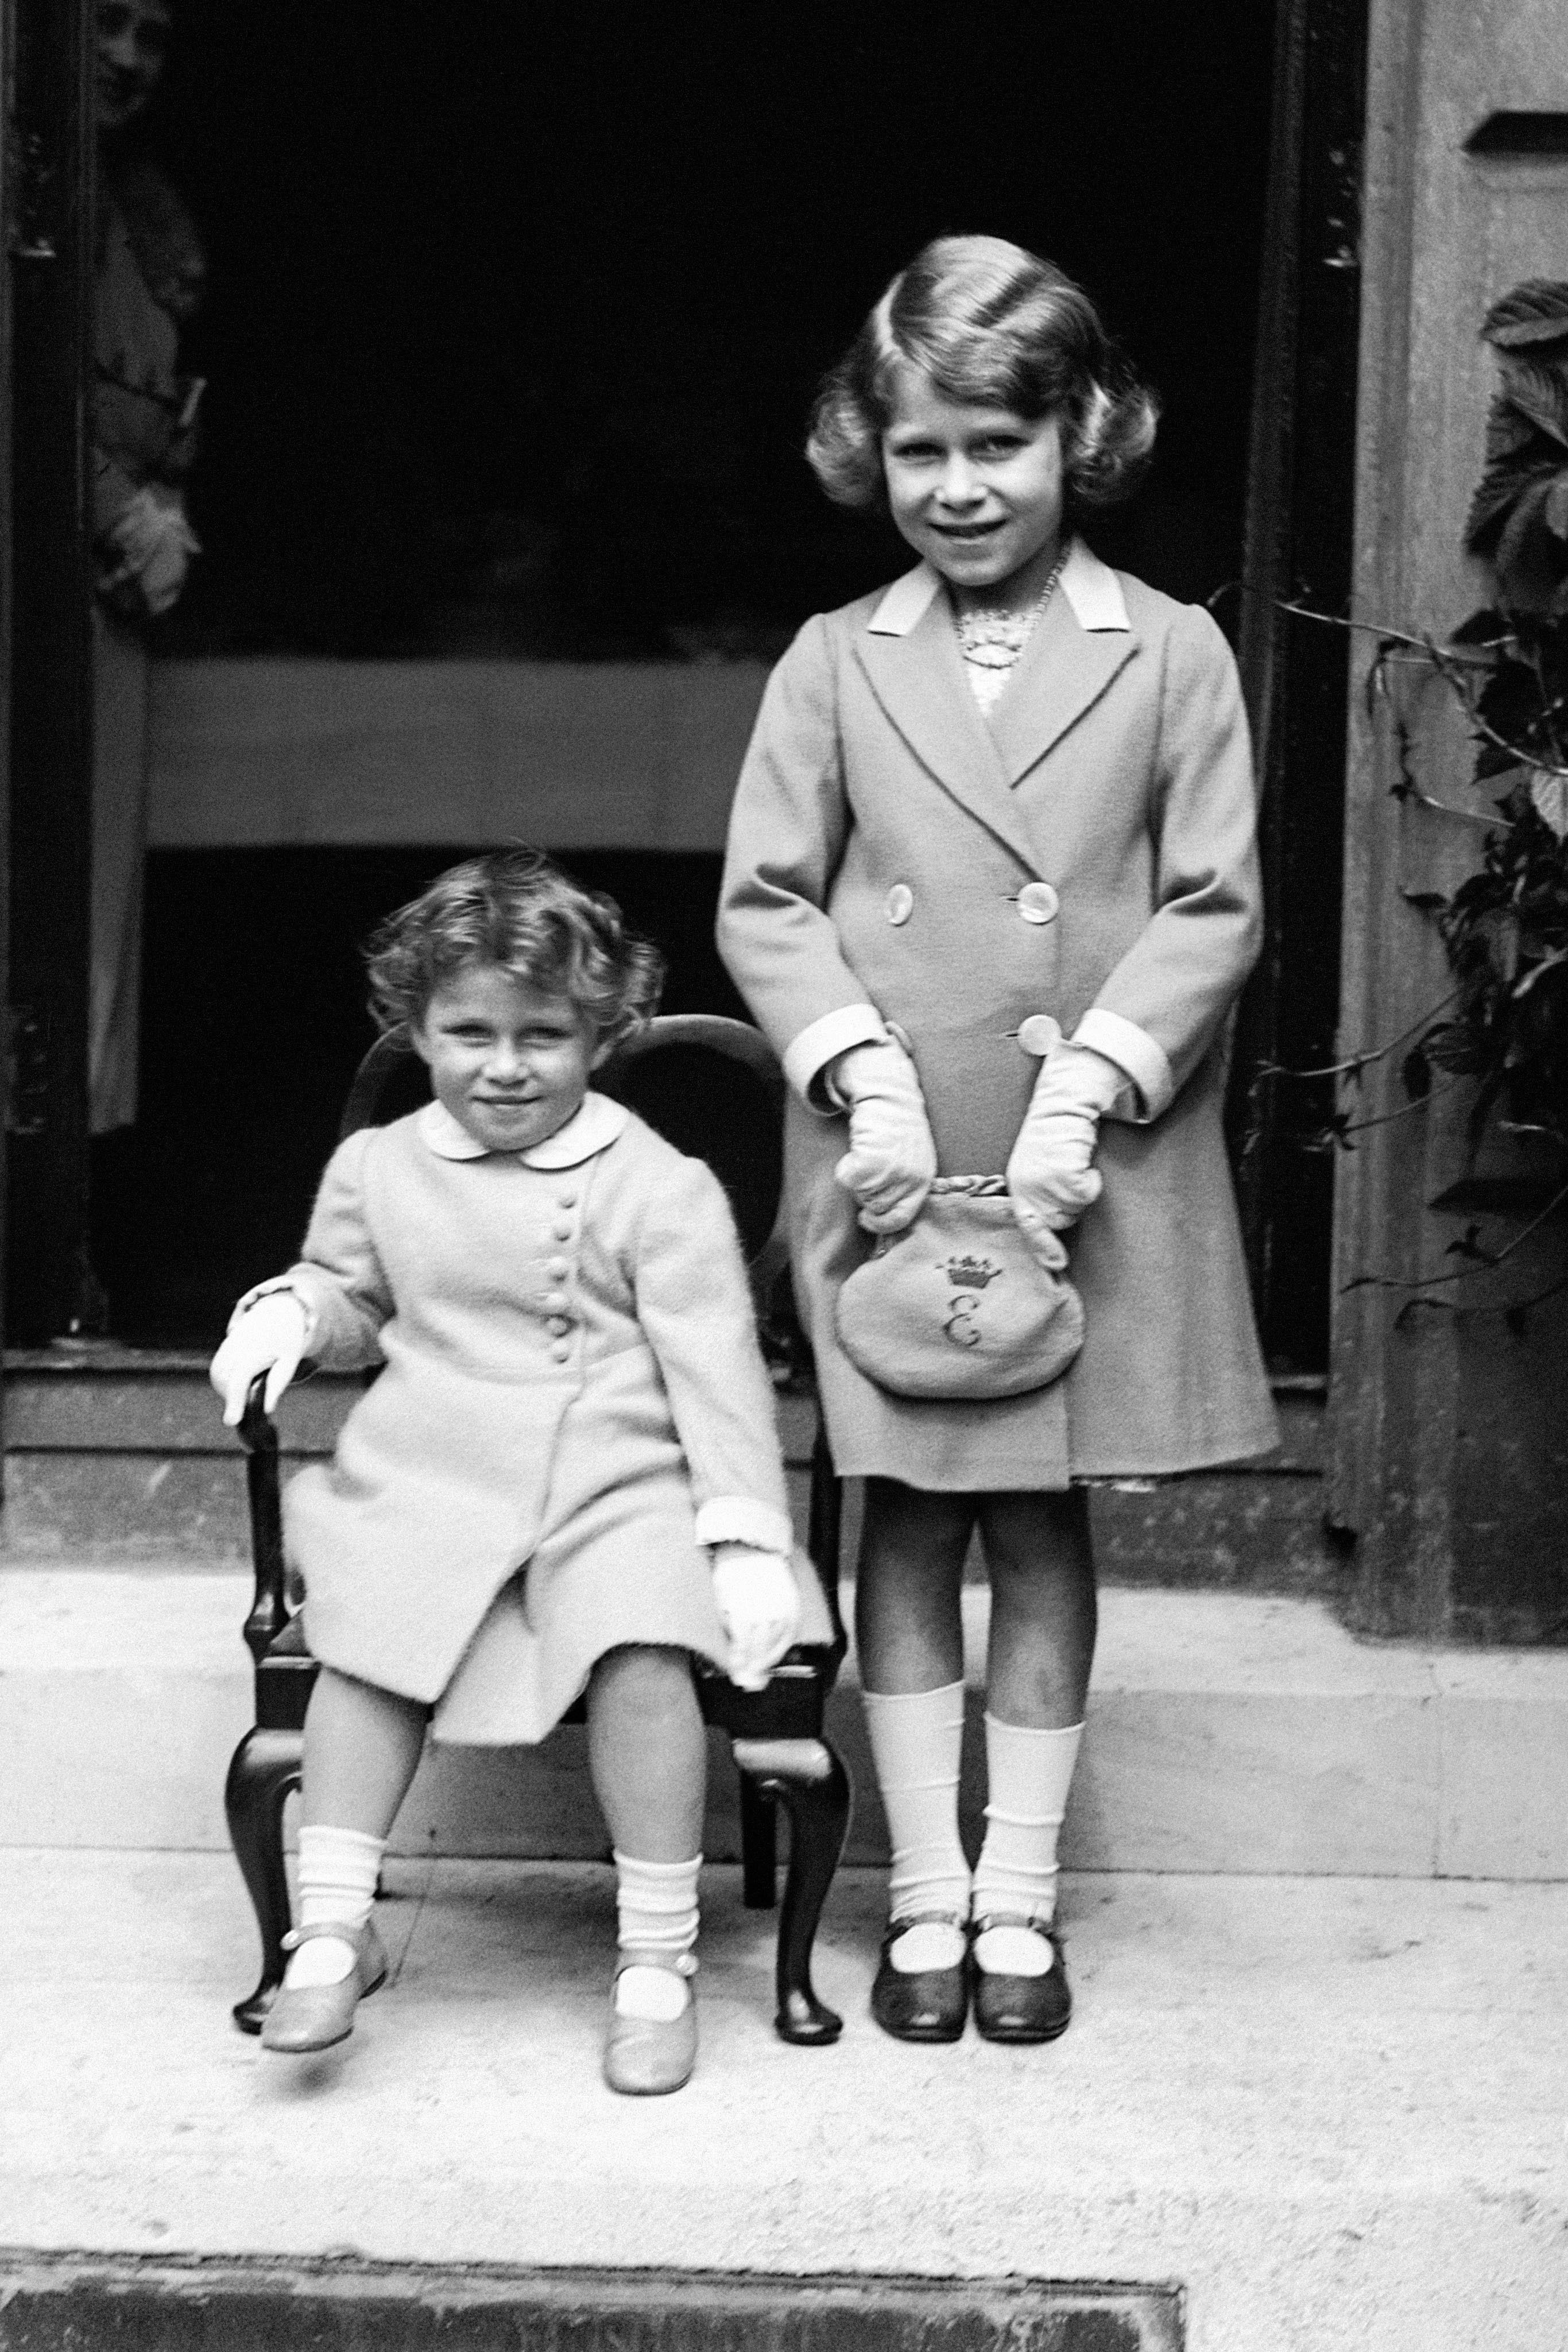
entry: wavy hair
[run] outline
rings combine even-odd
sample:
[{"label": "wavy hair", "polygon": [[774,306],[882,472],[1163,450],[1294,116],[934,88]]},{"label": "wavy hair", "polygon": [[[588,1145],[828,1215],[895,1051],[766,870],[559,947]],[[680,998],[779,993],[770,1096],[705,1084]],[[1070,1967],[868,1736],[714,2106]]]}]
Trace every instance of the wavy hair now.
[{"label": "wavy hair", "polygon": [[1088,295],[1052,264],[1001,238],[958,235],[936,239],[891,281],[842,359],[823,382],[813,410],[805,454],[825,492],[838,504],[862,509],[887,509],[881,440],[893,420],[898,370],[916,368],[950,401],[1001,406],[1031,420],[1054,413],[1062,420],[1066,511],[1112,506],[1130,496],[1149,466],[1158,421],[1159,403],[1107,334]]},{"label": "wavy hair", "polygon": [[495,967],[546,993],[570,997],[583,1011],[602,1040],[617,1043],[645,1024],[658,1007],[665,963],[657,947],[627,930],[614,899],[583,887],[541,853],[514,849],[494,852],[451,867],[378,927],[365,950],[371,1016],[383,1034],[406,1038],[423,1017],[436,991],[457,972],[475,965]]}]

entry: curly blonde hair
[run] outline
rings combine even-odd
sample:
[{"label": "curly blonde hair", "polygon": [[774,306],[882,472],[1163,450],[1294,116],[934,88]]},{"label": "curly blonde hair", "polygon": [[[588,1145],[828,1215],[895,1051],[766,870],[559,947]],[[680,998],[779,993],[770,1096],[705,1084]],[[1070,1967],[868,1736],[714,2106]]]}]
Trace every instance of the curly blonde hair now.
[{"label": "curly blonde hair", "polygon": [[584,888],[540,852],[515,849],[487,854],[448,868],[417,898],[384,919],[365,949],[371,1016],[383,1034],[406,1038],[423,1019],[436,991],[457,972],[476,965],[496,967],[545,992],[569,997],[580,1007],[602,1040],[617,1043],[648,1023],[658,1007],[665,963],[657,947],[625,929],[619,907],[609,896]]},{"label": "curly blonde hair", "polygon": [[1062,420],[1066,511],[1112,506],[1133,493],[1152,458],[1159,404],[1108,336],[1088,295],[1052,264],[1004,239],[956,235],[936,239],[891,281],[841,361],[825,379],[814,407],[805,454],[827,495],[839,504],[865,510],[887,509],[881,442],[893,419],[897,372],[907,365],[924,373],[943,396],[958,403],[998,405],[1029,419],[1054,413]]}]

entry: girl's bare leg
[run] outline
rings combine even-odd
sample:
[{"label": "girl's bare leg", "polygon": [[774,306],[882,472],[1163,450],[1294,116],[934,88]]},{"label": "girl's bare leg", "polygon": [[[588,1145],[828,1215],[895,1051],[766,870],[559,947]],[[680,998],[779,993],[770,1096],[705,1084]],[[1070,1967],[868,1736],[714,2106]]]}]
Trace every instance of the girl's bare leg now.
[{"label": "girl's bare leg", "polygon": [[598,1661],[589,1685],[588,1712],[591,1774],[611,1832],[617,1871],[618,1940],[621,1956],[605,2076],[620,2091],[673,2091],[685,2080],[695,2058],[695,2019],[689,1990],[699,1917],[697,1895],[706,1762],[706,1735],[686,1652],[639,1644],[613,1650]]},{"label": "girl's bare leg", "polygon": [[890,1696],[931,1691],[963,1680],[963,1655],[960,1598],[963,1567],[979,1497],[917,1490],[887,1477],[867,1479],[855,1603],[856,1638],[862,1688]]},{"label": "girl's bare leg", "polygon": [[[947,2038],[961,2026],[961,1981],[954,1976],[965,1950],[961,1924],[969,1915],[970,1874],[958,1832],[957,1808],[964,1707],[961,1589],[964,1559],[975,1520],[974,1496],[916,1491],[885,1477],[868,1481],[856,1595],[857,1640],[868,1732],[894,1851],[889,1907],[893,1923],[909,1922],[890,1944],[873,1998],[873,2012],[888,2031],[915,2038]],[[945,2005],[957,2001],[956,2023],[925,2021],[924,1996],[898,1992],[894,1979],[926,1976],[946,1971]],[[920,2012],[911,2028],[910,2000]]]},{"label": "girl's bare leg", "polygon": [[979,1515],[992,1591],[986,1728],[988,1778],[987,1832],[975,1873],[974,1916],[988,1925],[975,1940],[977,2019],[983,2033],[1006,2042],[1050,2040],[1065,2027],[1071,2009],[1056,1949],[1043,1931],[1056,1915],[1058,1843],[1078,1751],[1096,1630],[1096,1599],[1085,1493],[1004,1493],[985,1497]]},{"label": "girl's bare leg", "polygon": [[700,1850],[706,1768],[706,1735],[685,1651],[640,1644],[612,1650],[596,1663],[588,1693],[589,1759],[592,1781],[616,1850],[657,1864],[685,1863]]},{"label": "girl's bare leg", "polygon": [[987,1688],[989,1711],[1008,1724],[1040,1729],[1059,1729],[1082,1722],[1097,1628],[1096,1592],[1085,1491],[998,1493],[979,1498],[979,1519],[992,1592]]},{"label": "girl's bare leg", "polygon": [[384,1841],[411,1783],[421,1756],[429,1709],[423,1705],[323,1666],[312,1692],[305,1726],[301,1810],[302,1824],[329,1826]]},{"label": "girl's bare leg", "polygon": [[[272,2048],[304,2049],[320,2046],[312,2017],[290,2019],[290,2002],[346,1983],[361,1955],[360,1936],[373,1907],[384,1843],[420,1759],[429,1709],[421,1704],[322,1666],[311,1694],[305,1727],[298,1884],[299,1928],[343,1930],[301,1942],[289,1962],[279,2006],[264,2028],[264,2041]],[[346,2033],[353,2000],[349,1996],[348,2011],[326,2033],[329,2041]]]}]

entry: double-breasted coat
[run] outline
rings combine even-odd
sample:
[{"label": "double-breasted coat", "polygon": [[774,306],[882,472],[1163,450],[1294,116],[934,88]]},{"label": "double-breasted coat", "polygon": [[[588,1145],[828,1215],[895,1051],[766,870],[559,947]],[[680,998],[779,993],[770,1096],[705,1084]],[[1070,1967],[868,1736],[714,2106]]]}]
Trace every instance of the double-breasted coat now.
[{"label": "double-breasted coat", "polygon": [[[305,1304],[310,1355],[329,1368],[385,1367],[344,1423],[332,1464],[305,1469],[285,1494],[285,1540],[305,1583],[305,1633],[318,1659],[355,1677],[434,1706],[433,1732],[447,1741],[497,1744],[540,1739],[583,1687],[595,1659],[620,1644],[672,1644],[724,1665],[727,1654],[705,1546],[734,1539],[788,1553],[793,1549],[770,1384],[758,1348],[749,1287],[729,1208],[717,1180],[622,1107],[591,1092],[572,1121],[528,1152],[487,1154],[440,1105],[347,1139],[328,1164],[298,1265],[242,1300],[287,1287]],[[800,1553],[803,1641],[831,1638],[821,1591]]]},{"label": "double-breasted coat", "polygon": [[[969,688],[944,584],[925,564],[879,594],[808,622],[769,679],[735,798],[719,919],[720,951],[790,1078],[786,1163],[797,1278],[837,1469],[935,1489],[1060,1488],[1077,1477],[1176,1472],[1268,1450],[1278,1435],[1254,1328],[1221,1125],[1226,1020],[1261,943],[1250,747],[1232,656],[1212,619],[1106,567],[1075,540],[1059,583],[988,719]],[[820,1085],[837,1053],[882,1034],[894,1024],[914,1052],[943,1174],[1004,1171],[1044,1052],[1061,1034],[1105,1054],[1129,1078],[1123,1104],[1101,1128],[1102,1196],[1066,1239],[1087,1322],[1082,1351],[1061,1381],[1018,1398],[956,1403],[898,1399],[863,1378],[837,1344],[836,1292],[873,1245],[831,1173],[847,1139]]]}]

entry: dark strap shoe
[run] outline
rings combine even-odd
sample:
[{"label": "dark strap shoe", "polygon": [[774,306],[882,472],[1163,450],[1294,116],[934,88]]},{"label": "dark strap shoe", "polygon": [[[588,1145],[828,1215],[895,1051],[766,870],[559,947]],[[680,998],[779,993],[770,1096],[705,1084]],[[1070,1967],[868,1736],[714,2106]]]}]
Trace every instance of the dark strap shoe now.
[{"label": "dark strap shoe", "polygon": [[971,1933],[976,1939],[990,1927],[1025,1927],[1051,1945],[1053,1965],[1039,1976],[1001,1973],[973,1964],[973,1997],[976,2028],[982,2037],[997,2042],[1024,2044],[1052,2041],[1066,2031],[1071,2016],[1071,1997],[1065,1969],[1062,1940],[1052,1927],[1025,1916],[993,1914],[974,1921]]},{"label": "dark strap shoe", "polygon": [[969,1993],[967,1955],[949,1968],[905,1973],[894,1967],[891,1955],[895,1945],[908,1930],[919,1925],[939,1924],[954,1928],[961,1938],[966,1933],[966,1923],[951,1913],[931,1912],[894,1920],[884,1937],[870,2003],[873,2018],[890,2035],[907,2042],[928,2043],[955,2042],[962,2035],[967,2013]]}]

